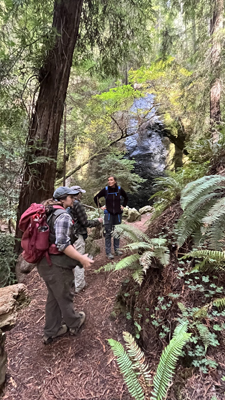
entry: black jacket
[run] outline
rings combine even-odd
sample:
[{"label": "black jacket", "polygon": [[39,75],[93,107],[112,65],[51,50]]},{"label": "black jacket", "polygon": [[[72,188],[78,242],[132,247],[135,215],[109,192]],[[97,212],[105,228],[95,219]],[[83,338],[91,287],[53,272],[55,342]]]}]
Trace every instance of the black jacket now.
[{"label": "black jacket", "polygon": [[[128,200],[128,198],[126,193],[121,187],[119,191],[117,184],[115,187],[112,187],[108,186],[108,190],[105,189],[105,188],[100,191],[94,198],[95,203],[98,207],[98,201],[101,197],[105,197],[106,207],[107,211],[111,214],[115,215],[116,214],[121,214],[122,212],[121,207],[120,209],[121,203],[120,195],[121,196],[125,199],[124,200],[123,206],[126,207]],[[99,206],[101,207],[101,205],[99,202]]]}]

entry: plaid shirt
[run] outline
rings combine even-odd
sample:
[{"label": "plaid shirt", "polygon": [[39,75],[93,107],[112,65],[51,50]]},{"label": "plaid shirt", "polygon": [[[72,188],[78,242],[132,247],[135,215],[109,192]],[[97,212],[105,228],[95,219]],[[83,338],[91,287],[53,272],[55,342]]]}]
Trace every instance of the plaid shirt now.
[{"label": "plaid shirt", "polygon": [[64,251],[70,244],[71,246],[71,240],[70,236],[72,231],[73,226],[73,222],[71,216],[67,213],[62,213],[56,220],[54,224],[56,240],[55,243],[59,251]]},{"label": "plaid shirt", "polygon": [[78,231],[79,234],[83,235],[87,233],[87,227],[94,227],[100,224],[99,220],[97,219],[92,220],[88,220],[87,215],[85,209],[85,208],[78,200],[74,202],[73,208],[71,208],[71,215],[74,220],[75,224],[79,224]]}]

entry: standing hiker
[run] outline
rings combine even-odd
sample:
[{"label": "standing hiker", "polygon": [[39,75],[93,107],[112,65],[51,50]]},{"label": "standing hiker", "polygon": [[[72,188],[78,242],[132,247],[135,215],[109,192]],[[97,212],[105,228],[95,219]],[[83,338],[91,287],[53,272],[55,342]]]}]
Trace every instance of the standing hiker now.
[{"label": "standing hiker", "polygon": [[[84,268],[88,268],[94,262],[85,255],[81,255],[73,246],[73,234],[74,230],[73,223],[71,216],[66,212],[66,208],[73,206],[74,196],[79,192],[68,187],[60,187],[53,193],[53,199],[48,200],[43,203],[46,208],[47,220],[50,232],[50,242],[51,246],[49,248],[50,258],[52,265],[50,266],[45,256],[37,265],[38,272],[45,282],[48,290],[48,294],[45,311],[45,322],[43,342],[47,344],[51,343],[53,339],[66,333],[68,329],[71,335],[76,335],[83,324],[85,320],[85,313],[82,311],[78,312],[74,310],[73,301],[73,296],[71,293],[71,287],[74,279],[73,270],[79,261]],[[60,210],[56,210],[51,206],[60,205],[64,208]],[[65,323],[62,326],[62,317]]]},{"label": "standing hiker", "polygon": [[[117,181],[115,177],[111,176],[108,179],[108,185],[99,192],[94,198],[94,200],[97,206],[104,210],[104,216],[105,238],[105,248],[108,259],[113,259],[114,257],[111,251],[111,239],[112,233],[116,225],[121,224],[123,208],[126,207],[128,199],[126,192],[119,186],[117,185]],[[116,255],[120,255],[123,253],[119,249],[119,243],[120,239],[117,237],[113,237],[114,245],[114,250]],[[106,206],[102,206],[99,202],[100,197],[105,197]],[[121,205],[121,195],[124,199],[124,206]]]},{"label": "standing hiker", "polygon": [[[98,226],[103,222],[103,218],[97,218],[89,221],[84,206],[81,202],[82,194],[87,192],[79,186],[73,186],[70,188],[78,192],[75,198],[73,205],[69,210],[69,212],[74,221],[76,233],[78,237],[74,244],[77,251],[81,254],[85,254],[85,241],[87,237],[87,227],[91,228],[92,227]],[[86,285],[84,273],[84,269],[77,265],[74,270],[74,277],[75,293],[79,293],[83,289],[84,289]]]}]

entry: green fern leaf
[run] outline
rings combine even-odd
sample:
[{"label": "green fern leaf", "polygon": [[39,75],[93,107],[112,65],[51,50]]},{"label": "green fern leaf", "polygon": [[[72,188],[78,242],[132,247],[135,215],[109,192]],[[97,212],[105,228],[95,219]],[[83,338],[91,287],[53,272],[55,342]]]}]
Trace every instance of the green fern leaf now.
[{"label": "green fern leaf", "polygon": [[134,254],[132,255],[131,255],[123,259],[117,263],[115,267],[115,271],[123,269],[128,267],[128,268],[132,266],[132,264],[136,262],[140,257],[140,255],[138,254]]},{"label": "green fern leaf", "polygon": [[123,336],[126,343],[126,347],[130,358],[133,363],[134,368],[137,369],[139,375],[143,377],[146,384],[148,386],[150,385],[151,377],[151,376],[148,365],[146,364],[145,359],[144,353],[141,350],[137,344],[135,340],[131,334],[127,332],[123,332]]},{"label": "green fern leaf", "polygon": [[203,218],[202,222],[205,224],[209,225],[213,224],[216,220],[221,218],[221,216],[224,216],[225,212],[225,197],[219,199],[209,210],[206,216],[206,217]]},{"label": "green fern leaf", "polygon": [[182,312],[182,313],[186,311],[187,310],[184,304],[180,302],[177,303],[177,304],[179,308]]},{"label": "green fern leaf", "polygon": [[144,273],[143,269],[136,269],[134,273],[133,272],[132,277],[134,280],[136,282],[141,286],[142,283],[144,278]]},{"label": "green fern leaf", "polygon": [[209,330],[204,324],[199,323],[197,324],[196,325],[197,329],[205,347],[205,352],[206,352],[209,345],[215,346],[219,345],[218,341],[216,340],[215,339],[215,334],[212,334]]},{"label": "green fern leaf", "polygon": [[140,257],[139,262],[142,267],[144,273],[145,271],[145,274],[147,270],[151,264],[152,258],[155,254],[154,252],[149,251],[145,251]]},{"label": "green fern leaf", "polygon": [[209,208],[214,204],[215,200],[213,199],[207,204],[207,208],[205,207],[201,208],[195,213],[190,213],[190,209],[187,209],[187,212],[184,212],[178,221],[176,225],[176,230],[178,238],[177,241],[179,248],[184,243],[187,238],[193,234],[193,232],[200,231],[200,228],[202,223],[202,219],[205,215]]},{"label": "green fern leaf", "polygon": [[126,248],[132,251],[147,250],[153,250],[153,246],[149,243],[143,242],[134,242],[136,243],[131,243],[126,245],[124,248],[126,249]]},{"label": "green fern leaf", "polygon": [[129,392],[135,400],[145,400],[145,398],[144,393],[138,380],[137,374],[135,372],[133,368],[132,362],[129,357],[120,343],[112,339],[108,339],[108,341],[111,347],[114,354],[117,358],[117,361],[121,372],[123,375],[125,383],[126,382]]},{"label": "green fern leaf", "polygon": [[116,225],[115,234],[119,229],[120,235],[125,236],[134,242],[143,241],[150,243],[150,240],[148,236],[140,230],[132,225],[124,224]]},{"label": "green fern leaf", "polygon": [[170,258],[170,254],[168,248],[166,247],[160,246],[162,247],[154,248],[154,254],[156,258],[160,261],[163,266],[165,266],[169,264]]},{"label": "green fern leaf", "polygon": [[154,385],[154,389],[152,395],[152,399],[157,400],[162,400],[166,395],[168,389],[168,385],[169,385],[175,371],[176,363],[178,359],[181,354],[183,347],[189,339],[191,335],[183,331],[187,325],[181,329],[181,332],[175,335],[171,340],[168,346],[164,350],[161,356],[157,371],[153,381]]},{"label": "green fern leaf", "polygon": [[184,211],[192,201],[193,201],[206,190],[209,193],[219,188],[217,187],[224,188],[225,186],[225,178],[221,176],[217,175],[211,175],[209,176],[205,176],[199,179],[192,182],[188,183],[181,193],[181,206]]},{"label": "green fern leaf", "polygon": [[224,298],[220,298],[216,299],[213,301],[213,306],[214,304],[217,308],[224,309],[225,307],[225,296]]},{"label": "green fern leaf", "polygon": [[[174,331],[173,336],[173,338],[179,336],[179,335],[184,333],[187,332],[189,322],[187,321],[189,320],[183,319],[180,324],[178,324]],[[181,302],[180,304],[182,304]],[[185,309],[186,311],[186,308]]]},{"label": "green fern leaf", "polygon": [[115,270],[115,268],[116,264],[114,263],[109,263],[101,267],[97,270],[96,269],[95,273],[99,273],[100,272],[103,270],[103,271],[108,272],[114,270]]}]

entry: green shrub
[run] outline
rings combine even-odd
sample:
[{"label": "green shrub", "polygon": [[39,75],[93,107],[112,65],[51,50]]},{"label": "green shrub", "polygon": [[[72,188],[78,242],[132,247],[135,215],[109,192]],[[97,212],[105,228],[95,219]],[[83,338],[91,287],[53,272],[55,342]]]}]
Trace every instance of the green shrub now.
[{"label": "green shrub", "polygon": [[14,236],[10,234],[0,233],[0,287],[4,287],[5,286],[10,285],[16,282],[15,269],[16,258],[16,254],[14,252]]}]

